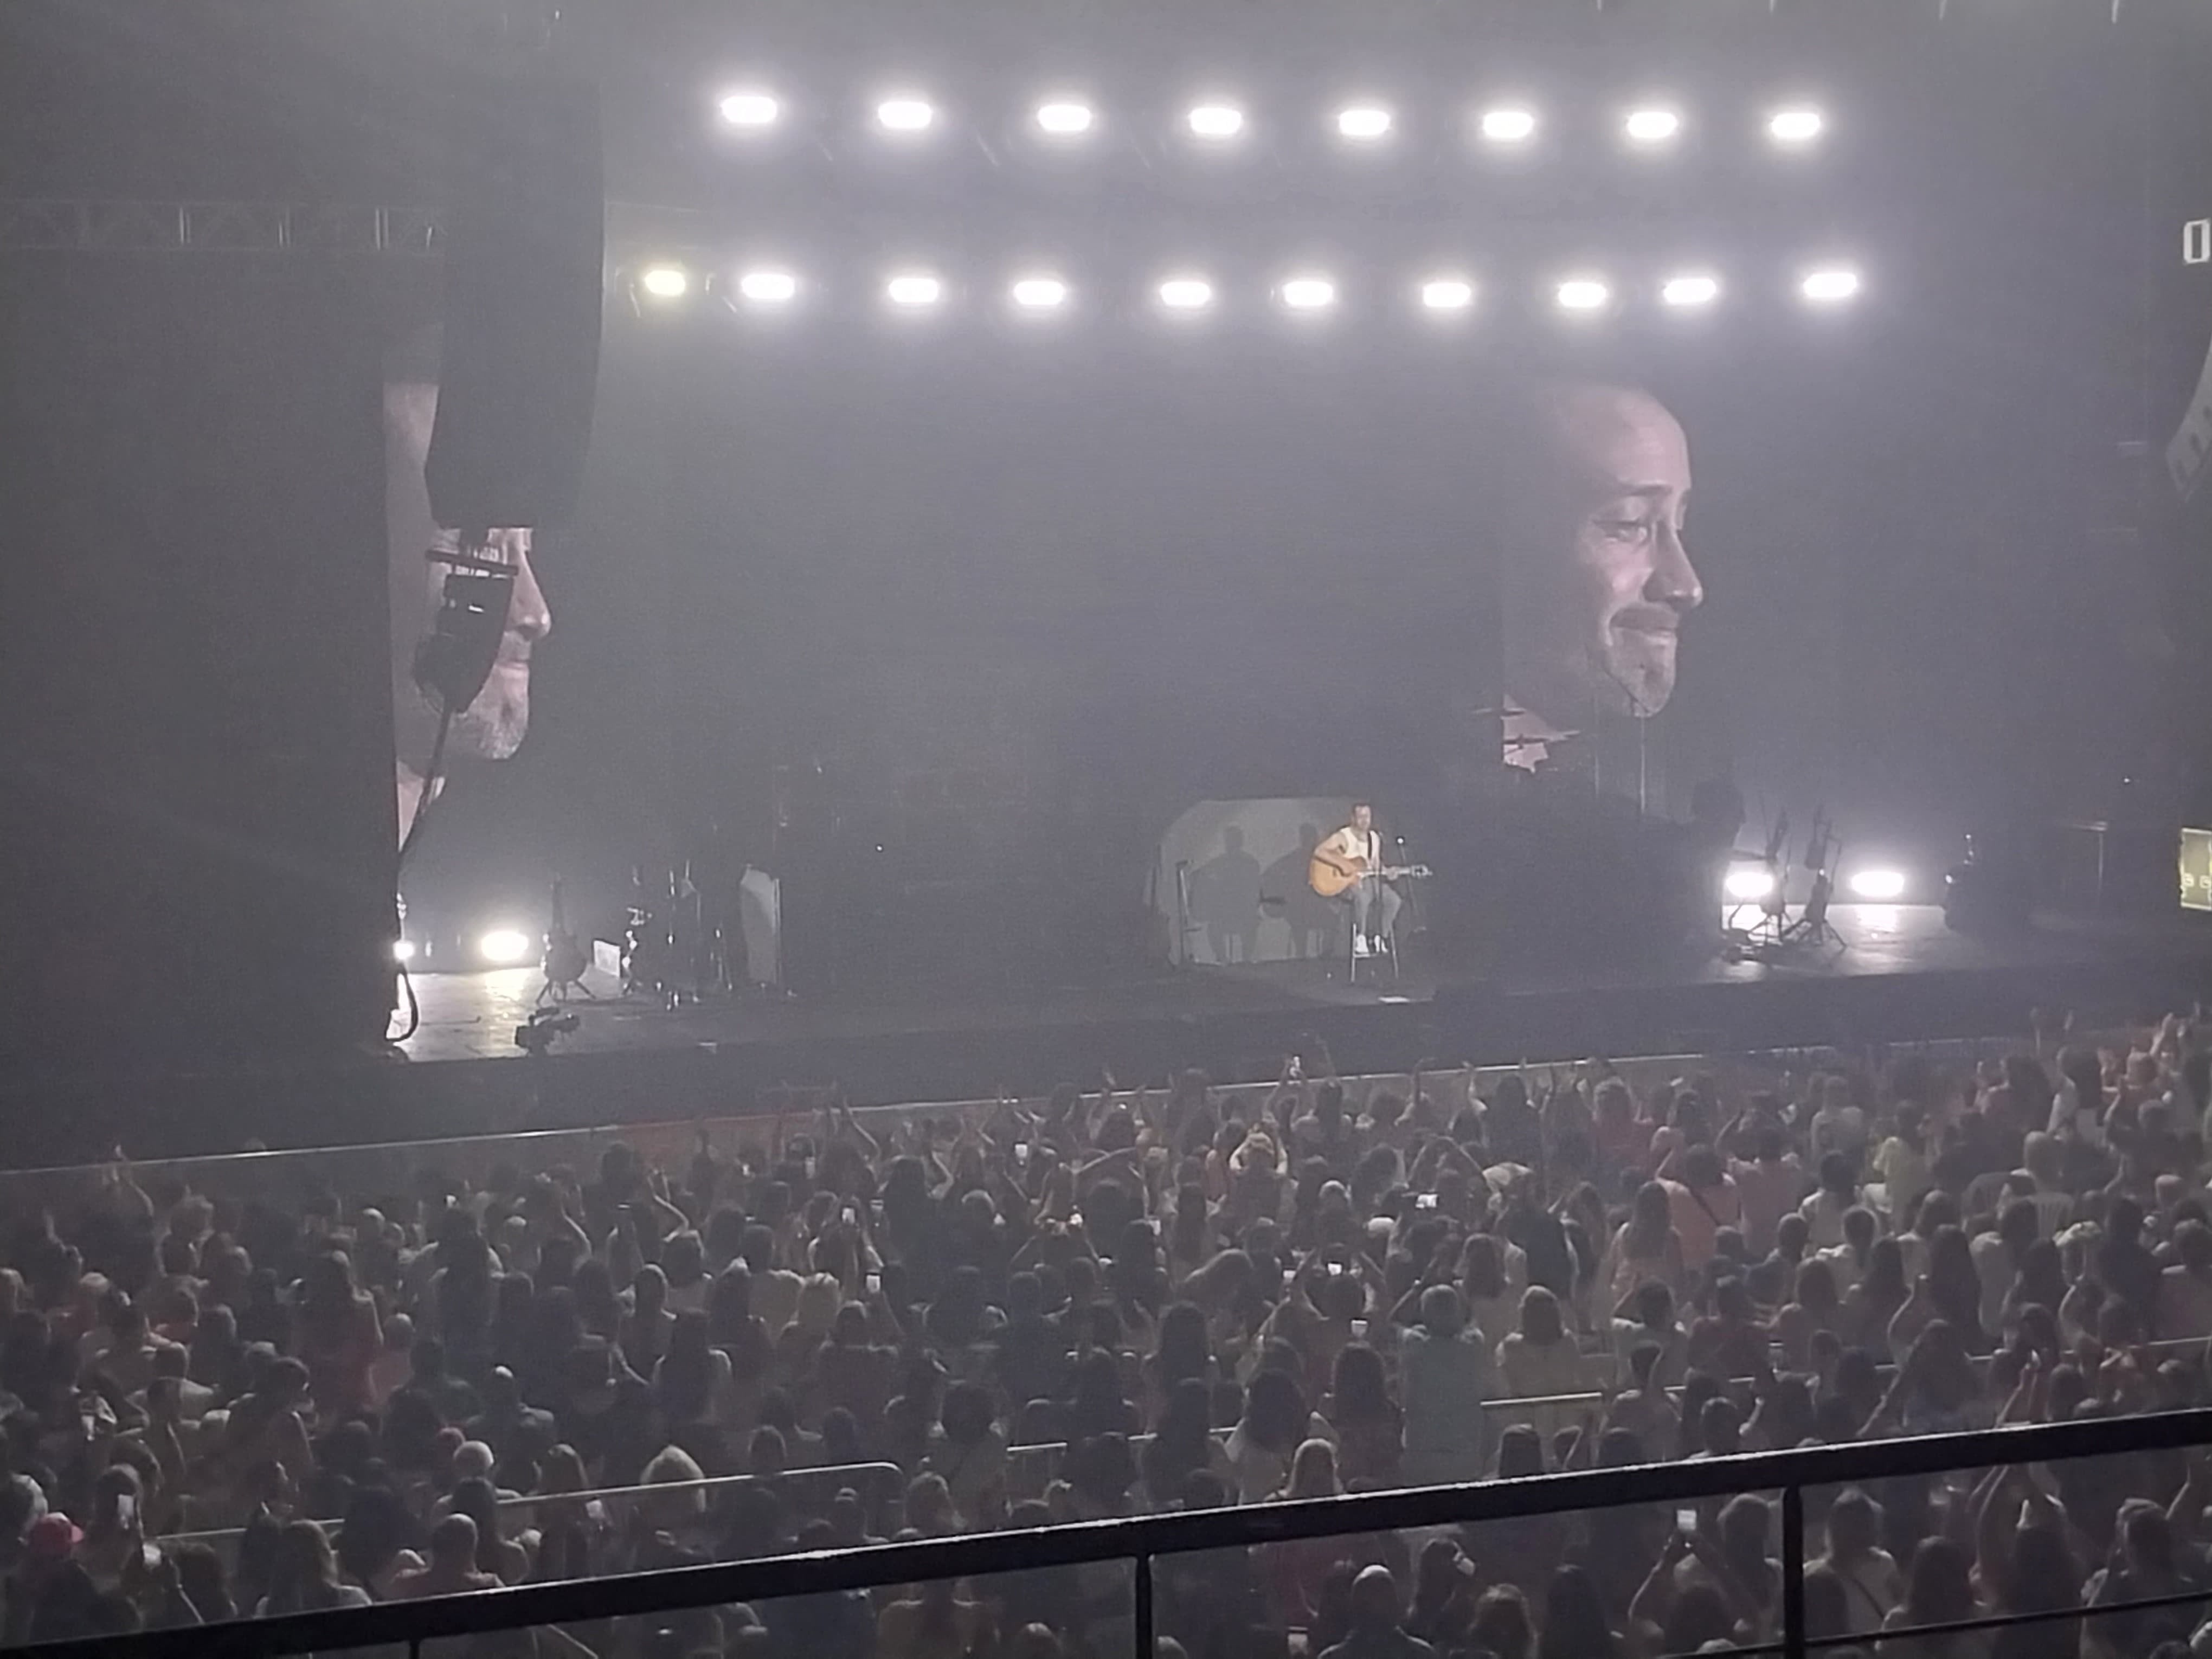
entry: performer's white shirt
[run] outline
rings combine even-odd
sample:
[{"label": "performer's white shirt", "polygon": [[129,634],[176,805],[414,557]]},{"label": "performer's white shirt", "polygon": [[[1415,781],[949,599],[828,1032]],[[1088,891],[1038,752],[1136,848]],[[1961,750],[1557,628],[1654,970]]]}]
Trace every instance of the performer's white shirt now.
[{"label": "performer's white shirt", "polygon": [[1364,833],[1351,824],[1346,824],[1321,844],[1322,848],[1346,859],[1364,859],[1370,869],[1379,866],[1380,836],[1372,829]]}]

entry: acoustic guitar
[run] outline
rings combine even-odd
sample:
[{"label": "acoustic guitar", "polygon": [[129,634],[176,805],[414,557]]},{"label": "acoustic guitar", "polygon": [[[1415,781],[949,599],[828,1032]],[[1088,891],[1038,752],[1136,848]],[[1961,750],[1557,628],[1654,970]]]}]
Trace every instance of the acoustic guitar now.
[{"label": "acoustic guitar", "polygon": [[1362,878],[1370,875],[1383,880],[1428,878],[1434,873],[1426,865],[1382,866],[1370,870],[1365,858],[1345,855],[1317,848],[1310,859],[1308,876],[1310,888],[1319,896],[1333,900],[1348,891]]}]

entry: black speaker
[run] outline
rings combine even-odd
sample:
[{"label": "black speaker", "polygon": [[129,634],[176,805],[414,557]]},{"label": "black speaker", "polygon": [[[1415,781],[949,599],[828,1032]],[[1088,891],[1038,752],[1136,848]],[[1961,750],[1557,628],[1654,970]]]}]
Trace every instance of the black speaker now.
[{"label": "black speaker", "polygon": [[599,349],[604,270],[604,171],[597,94],[586,85],[536,74],[465,82],[454,117],[454,202],[445,251],[444,341],[438,409],[425,471],[434,517],[447,529],[543,528],[572,515],[590,434]]}]

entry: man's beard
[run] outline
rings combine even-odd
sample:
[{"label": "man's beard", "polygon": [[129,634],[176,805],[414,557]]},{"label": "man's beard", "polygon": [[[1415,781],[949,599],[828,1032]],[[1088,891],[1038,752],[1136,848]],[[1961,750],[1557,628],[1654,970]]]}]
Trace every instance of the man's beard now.
[{"label": "man's beard", "polygon": [[[444,761],[504,761],[516,753],[526,732],[529,717],[529,686],[526,669],[511,672],[504,664],[495,667],[485,687],[468,706],[455,714],[447,732]],[[436,704],[413,689],[413,719],[407,723],[421,731],[420,752],[414,763],[419,768],[427,765],[440,716]]]},{"label": "man's beard", "polygon": [[1609,712],[1644,718],[1658,714],[1669,701],[1676,680],[1678,635],[1672,629],[1632,627],[1616,623],[1607,628],[1603,646],[1596,656],[1598,703]]}]

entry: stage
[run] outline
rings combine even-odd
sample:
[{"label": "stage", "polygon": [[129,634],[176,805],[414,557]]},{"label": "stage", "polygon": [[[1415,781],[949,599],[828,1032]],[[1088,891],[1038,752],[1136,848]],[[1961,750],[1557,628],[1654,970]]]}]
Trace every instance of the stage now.
[{"label": "stage", "polygon": [[1066,1078],[1091,1081],[1103,1062],[1125,1080],[1162,1078],[1170,1066],[1199,1065],[1224,1078],[1269,1073],[1304,1035],[1319,1035],[1345,1071],[1401,1069],[1414,1058],[1480,1061],[1859,1044],[1877,1030],[1890,1042],[2027,1032],[2035,1009],[2124,1018],[2192,1001],[2212,973],[2212,930],[2184,924],[2054,922],[1996,940],[1954,933],[1934,906],[1838,905],[1832,915],[1843,944],[1771,962],[1702,959],[1571,975],[1519,973],[1487,984],[1421,981],[1347,983],[1342,962],[1190,968],[1103,986],[907,990],[811,1004],[767,997],[721,1000],[670,1011],[589,976],[601,1000],[570,1001],[579,1023],[542,1062],[524,1057],[513,1041],[542,983],[534,969],[418,978],[422,1026],[401,1048],[417,1073],[496,1067],[591,1073],[609,1098],[632,1097],[624,1076],[695,1083],[717,1101],[787,1083],[841,1082],[856,1101],[980,1097],[1000,1087],[1033,1093]]},{"label": "stage", "polygon": [[2051,921],[1999,939],[1952,933],[1932,906],[1837,905],[1832,917],[1844,943],[1777,963],[1692,960],[1572,975],[1511,974],[1490,981],[1350,985],[1313,962],[1169,970],[1104,986],[911,988],[817,1002],[746,997],[669,1011],[590,975],[600,1000],[571,1001],[578,1025],[538,1057],[515,1046],[541,981],[535,969],[416,978],[421,1027],[391,1049],[246,1073],[27,1081],[14,1085],[8,1163],[17,1168],[101,1157],[118,1143],[138,1157],[229,1151],[254,1139],[271,1146],[340,1144],[678,1119],[748,1110],[785,1085],[840,1084],[856,1103],[1042,1093],[1063,1079],[1095,1084],[1103,1065],[1129,1085],[1194,1065],[1224,1080],[1273,1076],[1285,1054],[1319,1036],[1346,1073],[1402,1070],[1417,1060],[1486,1064],[1674,1053],[1723,1054],[1956,1038],[2027,1039],[2038,1010],[2050,1024],[2070,1011],[2086,1023],[2135,1020],[2194,1003],[2212,982],[2212,929],[2180,917],[2135,922]]}]

